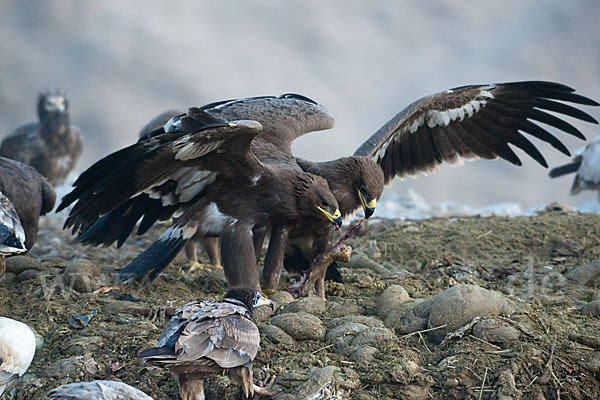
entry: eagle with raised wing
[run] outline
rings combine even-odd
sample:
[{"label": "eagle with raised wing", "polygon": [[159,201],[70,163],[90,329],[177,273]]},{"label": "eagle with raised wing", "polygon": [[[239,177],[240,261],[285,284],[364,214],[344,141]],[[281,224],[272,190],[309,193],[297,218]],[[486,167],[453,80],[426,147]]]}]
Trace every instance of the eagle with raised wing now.
[{"label": "eagle with raised wing", "polygon": [[203,386],[203,378],[213,375],[226,374],[242,387],[245,397],[254,396],[254,393],[269,395],[268,389],[254,384],[253,379],[252,363],[258,351],[260,342],[260,333],[255,323],[253,314],[254,308],[263,305],[274,306],[256,290],[249,287],[235,287],[228,290],[221,301],[200,301],[189,303],[179,308],[163,330],[156,347],[141,351],[137,356],[146,362],[167,369],[178,376],[180,398],[184,400],[204,399]]},{"label": "eagle with raised wing", "polygon": [[[297,160],[302,169],[325,178],[338,202],[343,216],[362,207],[366,218],[372,216],[385,184],[389,183],[396,177],[416,176],[437,171],[442,163],[459,164],[464,160],[489,159],[502,158],[515,165],[522,165],[519,157],[515,154],[510,145],[521,149],[541,165],[547,167],[544,157],[528,139],[528,135],[548,143],[566,155],[571,154],[561,141],[538,123],[545,124],[584,140],[584,135],[572,125],[547,111],[598,124],[592,116],[566,103],[598,107],[598,102],[575,93],[573,88],[557,83],[540,81],[518,82],[463,86],[419,99],[401,111],[366,140],[355,152],[353,156],[326,162],[313,162],[302,159]],[[279,271],[265,267],[264,289],[276,289]],[[308,251],[304,254],[308,260],[314,260],[315,254],[310,252],[311,235],[298,236],[295,241]],[[268,245],[278,248],[282,246],[275,236]]]},{"label": "eagle with raised wing", "polygon": [[[337,203],[324,179],[313,174],[261,162],[252,151],[251,144],[257,134],[263,131],[264,126],[256,121],[244,120],[224,122],[197,108],[192,108],[174,123],[174,128],[109,155],[82,173],[75,183],[73,191],[64,197],[58,211],[75,202],[65,223],[65,228],[72,227],[74,233],[83,233],[83,238],[97,237],[126,238],[141,218],[138,233],[143,233],[157,220],[177,216],[172,226],[149,248],[119,272],[121,281],[139,278],[150,270],[150,282],[166,267],[188,240],[198,232],[202,235],[225,237],[222,247],[223,265],[229,285],[246,284],[260,288],[252,238],[252,229],[271,224],[287,224],[307,216],[319,218],[337,226],[342,225]],[[293,129],[318,129],[298,118]]]}]

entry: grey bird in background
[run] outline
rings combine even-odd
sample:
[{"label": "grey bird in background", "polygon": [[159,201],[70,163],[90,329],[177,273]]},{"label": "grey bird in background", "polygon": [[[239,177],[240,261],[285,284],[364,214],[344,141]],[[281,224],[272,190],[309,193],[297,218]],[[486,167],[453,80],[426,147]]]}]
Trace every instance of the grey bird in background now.
[{"label": "grey bird in background", "polygon": [[65,94],[61,90],[53,92],[44,92],[39,95],[37,107],[39,122],[34,122],[21,126],[4,138],[0,146],[0,156],[7,157],[32,166],[45,177],[54,186],[62,184],[69,173],[75,166],[82,152],[83,140],[80,129],[70,124],[69,109],[69,102]]},{"label": "grey bird in background", "polygon": [[549,174],[550,178],[554,178],[573,173],[576,174],[570,190],[570,195],[575,195],[584,190],[597,190],[598,200],[600,203],[600,135],[583,148],[578,150],[576,155],[573,159],[571,163],[552,169]]}]

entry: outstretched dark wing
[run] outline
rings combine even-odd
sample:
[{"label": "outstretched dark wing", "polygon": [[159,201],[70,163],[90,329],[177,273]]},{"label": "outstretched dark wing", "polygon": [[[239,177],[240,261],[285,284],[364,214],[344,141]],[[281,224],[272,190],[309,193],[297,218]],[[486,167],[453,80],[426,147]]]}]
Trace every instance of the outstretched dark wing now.
[{"label": "outstretched dark wing", "polygon": [[598,106],[598,102],[574,93],[574,89],[557,83],[538,81],[519,82],[465,86],[449,90],[417,100],[395,116],[359,147],[354,155],[368,157],[379,163],[384,172],[386,184],[396,176],[416,175],[436,171],[442,162],[455,163],[467,159],[494,159],[501,157],[516,165],[521,165],[521,161],[509,146],[511,144],[521,149],[543,166],[548,167],[545,159],[537,149],[523,134],[528,134],[548,143],[566,155],[570,154],[566,147],[554,136],[535,122],[540,122],[580,138],[586,139],[576,128],[548,111],[569,116],[592,123],[598,123],[592,116],[564,102],[593,106]]},{"label": "outstretched dark wing", "polygon": [[164,134],[135,144],[111,154],[98,162],[81,174],[74,184],[75,188],[63,198],[57,212],[76,201],[65,223],[65,228],[73,227],[73,232],[84,232],[101,217],[142,195],[160,200],[163,207],[174,206],[174,213],[179,204],[191,201],[219,176],[256,176],[262,172],[262,165],[256,158],[250,149],[250,145],[255,136],[263,129],[257,121],[235,121],[227,123],[202,124],[196,121],[199,110],[190,110],[187,116],[181,119],[182,131]]}]

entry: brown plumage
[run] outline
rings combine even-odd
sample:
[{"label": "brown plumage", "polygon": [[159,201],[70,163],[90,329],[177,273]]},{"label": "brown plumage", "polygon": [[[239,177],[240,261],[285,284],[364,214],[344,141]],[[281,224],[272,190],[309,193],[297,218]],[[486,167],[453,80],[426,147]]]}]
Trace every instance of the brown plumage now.
[{"label": "brown plumage", "polygon": [[49,391],[47,395],[49,400],[154,400],[140,390],[121,382],[104,380],[96,380],[89,382],[77,382],[62,385]]},{"label": "brown plumage", "polygon": [[39,174],[34,168],[16,161],[0,157],[0,190],[13,204],[25,233],[25,245],[27,250],[31,250],[37,239],[39,217],[49,212],[53,209],[56,199],[56,194],[53,188],[44,177]]},{"label": "brown plumage", "polygon": [[187,304],[179,308],[163,330],[156,347],[141,351],[138,356],[147,362],[168,370],[178,376],[180,397],[184,400],[204,400],[203,379],[209,375],[226,374],[242,387],[245,397],[253,396],[255,392],[268,394],[264,389],[255,385],[253,381],[252,363],[258,351],[260,342],[260,334],[253,317],[254,308],[261,305],[273,305],[252,287],[237,287],[229,289],[220,302],[200,301]]},{"label": "brown plumage", "polygon": [[[592,116],[564,102],[598,107],[598,102],[574,93],[574,89],[552,82],[531,81],[521,82],[466,86],[449,90],[417,100],[395,116],[364,142],[351,157],[320,163],[297,160],[304,170],[325,177],[344,215],[362,207],[367,218],[372,215],[385,183],[389,183],[396,176],[402,177],[435,172],[443,162],[460,163],[464,159],[494,159],[500,157],[516,165],[521,165],[521,161],[511,149],[509,144],[521,149],[543,166],[548,166],[541,154],[523,134],[528,134],[548,143],[568,156],[570,152],[556,137],[535,123],[540,122],[577,137],[586,139],[577,129],[565,121],[545,111],[550,111],[593,123],[598,123]],[[313,260],[315,256],[310,235],[296,239],[305,246],[307,260]],[[271,289],[278,279],[270,274],[265,274],[265,288]],[[269,246],[283,246],[272,238]],[[355,168],[354,162],[363,166],[359,169]]]},{"label": "brown plumage", "polygon": [[[341,223],[337,203],[324,179],[305,172],[259,161],[250,147],[254,138],[264,128],[259,122],[248,120],[222,122],[201,109],[190,109],[187,115],[178,120],[175,129],[125,148],[102,159],[82,174],[75,183],[73,191],[63,198],[59,210],[76,201],[64,226],[81,234],[82,241],[107,243],[106,238],[126,238],[138,220],[142,218],[138,232],[143,234],[156,220],[178,215],[173,224],[151,247],[120,271],[120,279],[127,280],[141,277],[150,270],[150,281],[172,260],[187,240],[199,232],[206,236],[219,236],[228,238],[222,246],[223,267],[230,285],[247,284],[259,289],[251,229],[270,224],[289,224],[307,215],[337,224]],[[295,121],[299,129],[305,129],[304,121],[300,119]]]},{"label": "brown plumage", "polygon": [[18,128],[7,136],[0,145],[0,155],[32,166],[45,177],[53,186],[63,183],[68,174],[75,166],[81,154],[83,141],[80,129],[70,124],[68,105],[68,101],[64,93],[57,91],[53,93],[45,92],[39,95],[37,108],[38,112],[39,122],[30,123]]},{"label": "brown plumage", "polygon": [[[187,257],[191,262],[190,271],[200,268],[200,264],[198,261],[198,247],[204,250],[209,258],[211,265],[215,268],[221,268],[218,237],[206,237],[198,233],[187,241],[184,247],[185,253]],[[162,129],[167,122],[172,118],[185,115],[185,113],[179,110],[167,110],[158,115],[148,122],[139,132],[139,140],[142,141],[160,134],[165,133]]]}]

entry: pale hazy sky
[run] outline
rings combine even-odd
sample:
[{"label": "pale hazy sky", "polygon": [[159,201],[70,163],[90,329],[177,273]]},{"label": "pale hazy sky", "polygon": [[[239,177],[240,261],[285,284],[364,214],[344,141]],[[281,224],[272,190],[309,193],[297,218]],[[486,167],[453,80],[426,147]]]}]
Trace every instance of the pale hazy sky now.
[{"label": "pale hazy sky", "polygon": [[[165,109],[199,105],[222,99],[297,92],[312,98],[327,108],[336,118],[336,127],[330,131],[310,134],[293,144],[296,154],[319,161],[348,155],[398,111],[419,97],[464,84],[540,79],[562,82],[599,101],[600,97],[600,1],[463,1],[447,0],[412,2],[407,1],[293,0],[239,1],[129,1],[125,2],[68,0],[19,2],[0,1],[0,136],[35,118],[35,100],[39,89],[61,87],[71,96],[72,119],[85,133],[84,155],[77,168],[81,171],[99,158],[136,140],[138,130],[152,117]],[[557,200],[572,205],[595,197],[593,193],[570,199],[567,194],[571,178],[549,181],[546,170],[527,160],[525,154],[519,153],[526,166],[518,168],[501,161],[469,163],[461,168],[446,167],[432,176],[395,182],[394,189],[402,193],[410,186],[433,203],[446,200],[477,205],[513,200],[528,206]],[[551,166],[563,163],[569,159],[541,143],[539,147]],[[596,125],[575,123],[590,139],[600,133]],[[570,150],[582,146],[583,142],[561,135]],[[588,112],[600,120],[600,110],[587,108]]]}]

